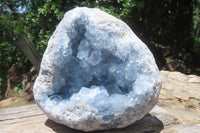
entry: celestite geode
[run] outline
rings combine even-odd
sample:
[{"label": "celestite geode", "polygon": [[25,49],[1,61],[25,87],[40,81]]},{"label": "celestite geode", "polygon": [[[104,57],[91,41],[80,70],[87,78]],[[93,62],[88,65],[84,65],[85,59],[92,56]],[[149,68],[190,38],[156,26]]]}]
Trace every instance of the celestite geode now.
[{"label": "celestite geode", "polygon": [[152,109],[156,105],[161,87],[161,81],[160,74],[152,54],[145,44],[138,38],[124,22],[98,9],[80,7],[67,12],[62,20],[57,27],[54,33],[50,39],[42,60],[40,72],[34,85],[34,94],[35,100],[38,105],[45,113],[49,118],[57,122],[79,130],[87,131],[100,130],[125,127],[140,119]]}]

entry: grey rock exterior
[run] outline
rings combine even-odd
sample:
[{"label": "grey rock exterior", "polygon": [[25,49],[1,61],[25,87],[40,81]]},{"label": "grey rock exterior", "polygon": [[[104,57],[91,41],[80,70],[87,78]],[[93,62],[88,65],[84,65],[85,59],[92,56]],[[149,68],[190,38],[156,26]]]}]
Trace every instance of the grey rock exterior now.
[{"label": "grey rock exterior", "polygon": [[160,74],[152,54],[145,44],[138,38],[124,22],[98,9],[82,7],[80,8],[76,8],[67,12],[62,20],[57,27],[54,33],[48,42],[48,46],[43,56],[40,71],[35,83],[33,91],[35,100],[37,104],[45,113],[49,118],[57,122],[79,130],[87,131],[102,130],[116,128],[121,128],[130,125],[144,116],[156,105],[160,91],[161,85],[161,79]]}]

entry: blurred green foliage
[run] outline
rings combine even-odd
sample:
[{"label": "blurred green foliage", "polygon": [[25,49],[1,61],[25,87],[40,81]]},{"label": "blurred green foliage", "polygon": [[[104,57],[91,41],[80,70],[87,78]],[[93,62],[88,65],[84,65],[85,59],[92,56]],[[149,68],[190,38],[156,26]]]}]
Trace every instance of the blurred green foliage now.
[{"label": "blurred green foliage", "polygon": [[23,89],[18,86],[16,86],[14,87],[15,95],[17,95],[21,94],[22,90]]},{"label": "blurred green foliage", "polygon": [[12,64],[17,64],[30,65],[21,50],[15,46],[15,42],[22,34],[27,34],[34,44],[39,52],[43,54],[49,39],[59,22],[63,17],[65,12],[78,6],[97,7],[109,13],[126,22],[139,37],[146,43],[153,53],[160,68],[165,66],[166,61],[178,59],[184,61],[189,68],[198,68],[200,63],[200,0],[170,0],[166,1],[162,0],[72,0],[31,0],[0,0],[0,28],[1,26],[0,39],[0,65],[1,75],[0,79],[1,83],[0,93],[2,94],[5,92],[6,80],[6,75],[8,70]]},{"label": "blurred green foliage", "polygon": [[14,43],[20,35],[26,33],[26,18],[26,14],[24,13],[19,13],[21,9],[22,9],[28,5],[27,1],[25,0],[0,0],[0,99],[4,98],[4,94],[6,90],[7,82],[7,78],[6,78],[8,70],[9,69],[11,68],[12,64],[17,64],[22,67],[22,64],[27,64],[27,59],[24,55],[19,48],[16,47]]},{"label": "blurred green foliage", "polygon": [[30,4],[28,13],[29,29],[29,35],[35,44],[37,44],[37,48],[43,53],[44,49],[46,48],[47,42],[50,37],[56,26],[62,18],[65,12],[75,7],[79,6],[96,7],[101,9],[125,21],[132,29],[148,46],[154,54],[157,62],[160,68],[165,65],[165,58],[184,60],[187,64],[196,66],[200,63],[199,36],[199,8],[200,2],[196,0],[170,0],[168,1],[152,0],[88,0],[85,1],[77,0],[72,1],[68,0],[62,1],[44,0],[36,0]]},{"label": "blurred green foliage", "polygon": [[[193,29],[192,33],[194,41],[194,47],[193,51],[194,55],[193,54],[194,59],[198,61],[199,63],[200,61],[200,0],[196,0],[194,3],[193,8]],[[199,67],[196,69],[200,69],[200,65]]]}]

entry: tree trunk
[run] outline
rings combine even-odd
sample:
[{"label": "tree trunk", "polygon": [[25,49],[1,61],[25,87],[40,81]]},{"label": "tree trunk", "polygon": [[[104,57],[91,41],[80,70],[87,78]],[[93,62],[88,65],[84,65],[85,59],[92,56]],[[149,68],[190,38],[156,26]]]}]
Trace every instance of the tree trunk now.
[{"label": "tree trunk", "polygon": [[16,45],[20,47],[26,56],[36,68],[38,70],[40,69],[40,65],[42,56],[40,54],[36,49],[34,45],[30,39],[27,35],[25,35],[23,36],[16,41]]},{"label": "tree trunk", "polygon": [[13,95],[13,91],[11,85],[10,79],[7,79],[7,89],[5,93],[5,97],[8,98],[12,96]]}]

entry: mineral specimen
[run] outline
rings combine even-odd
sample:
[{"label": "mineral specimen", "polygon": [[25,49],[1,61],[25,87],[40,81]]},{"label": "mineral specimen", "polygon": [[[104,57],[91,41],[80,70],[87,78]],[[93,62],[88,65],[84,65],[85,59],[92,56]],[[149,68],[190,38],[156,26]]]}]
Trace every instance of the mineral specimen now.
[{"label": "mineral specimen", "polygon": [[73,128],[85,131],[101,130],[115,128],[121,128],[129,125],[140,119],[152,109],[156,105],[161,86],[161,80],[159,72],[153,56],[147,47],[131,30],[124,22],[98,9],[80,7],[67,12],[62,20],[57,27],[54,33],[48,42],[48,46],[44,54],[41,65],[41,69],[34,85],[34,94],[35,100],[38,105],[50,119]]}]

